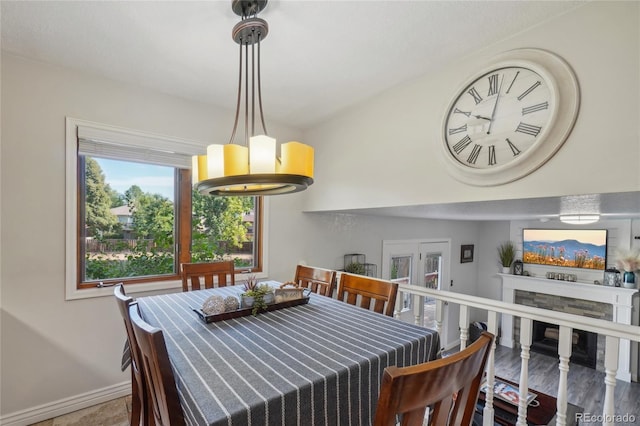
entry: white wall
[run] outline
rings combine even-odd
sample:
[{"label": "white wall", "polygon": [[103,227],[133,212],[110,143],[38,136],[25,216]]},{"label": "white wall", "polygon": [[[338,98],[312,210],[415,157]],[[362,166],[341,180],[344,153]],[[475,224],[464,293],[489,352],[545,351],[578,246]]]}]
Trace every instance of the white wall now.
[{"label": "white wall", "polygon": [[[593,3],[444,68],[442,72],[385,93],[377,99],[350,110],[300,137],[294,129],[268,127],[281,139],[300,139],[316,147],[316,183],[305,193],[271,198],[270,208],[269,274],[275,280],[291,279],[297,261],[340,269],[343,253],[364,252],[370,262],[380,265],[382,239],[452,238],[452,277],[455,290],[475,294],[475,273],[479,275],[479,295],[495,295],[495,246],[508,237],[509,224],[415,220],[323,213],[299,213],[303,210],[325,211],[346,208],[638,190],[638,118],[639,70],[638,3]],[[209,143],[229,138],[231,112],[24,60],[2,54],[1,226],[2,375],[1,416],[6,416],[72,398],[126,382],[130,376],[118,370],[124,331],[113,300],[108,297],[64,302],[64,120],[67,116]],[[538,172],[515,183],[494,188],[467,187],[447,177],[434,151],[444,110],[459,83],[491,55],[515,47],[539,47],[554,50],[575,67],[583,92],[583,102],[575,131],[560,152]],[[476,244],[476,262],[460,265],[456,258],[460,244]]]},{"label": "white wall", "polygon": [[[129,380],[129,373],[119,372],[119,365],[125,334],[112,297],[65,301],[64,273],[65,259],[65,116],[207,143],[229,140],[234,114],[204,105],[77,73],[2,54],[2,128],[1,165],[2,237],[1,241],[2,325],[1,335],[2,359],[1,396],[2,416],[113,386]],[[299,131],[269,123],[272,134],[283,139],[300,139]]]},{"label": "white wall", "polygon": [[[635,2],[589,2],[578,9],[467,56],[435,73],[398,87],[348,110],[305,135],[305,140],[317,147],[317,185],[307,195],[305,209],[316,211],[385,206],[538,197],[588,193],[634,191],[640,187],[638,130],[640,69],[639,3]],[[547,49],[561,56],[573,67],[580,84],[582,99],[579,115],[573,132],[555,156],[537,171],[513,183],[492,187],[476,187],[460,183],[446,173],[440,158],[442,120],[449,101],[461,84],[495,55],[507,50],[525,47]]]}]

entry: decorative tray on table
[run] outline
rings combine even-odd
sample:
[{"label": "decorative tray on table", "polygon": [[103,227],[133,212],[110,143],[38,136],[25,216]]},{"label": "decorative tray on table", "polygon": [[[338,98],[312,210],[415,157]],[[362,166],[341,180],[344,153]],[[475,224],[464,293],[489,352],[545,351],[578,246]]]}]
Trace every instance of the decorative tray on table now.
[{"label": "decorative tray on table", "polygon": [[[202,309],[192,308],[193,311],[206,323],[221,321],[241,317],[248,316],[252,314],[253,307],[242,307],[236,310],[229,311],[218,314],[208,315],[203,312]],[[260,310],[259,313],[264,312],[268,312],[299,305],[308,304],[310,297],[306,296],[301,298],[293,300],[288,300],[276,303],[268,304],[265,308]]]}]

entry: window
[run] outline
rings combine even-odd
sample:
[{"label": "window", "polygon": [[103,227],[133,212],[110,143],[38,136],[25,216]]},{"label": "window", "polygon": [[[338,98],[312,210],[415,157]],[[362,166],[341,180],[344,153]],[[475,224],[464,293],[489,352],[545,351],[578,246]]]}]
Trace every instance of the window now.
[{"label": "window", "polygon": [[[67,225],[73,223],[75,231],[73,248],[68,240],[67,251],[74,261],[72,266],[67,255],[67,297],[71,278],[75,289],[90,289],[118,282],[139,283],[179,280],[180,263],[212,261],[224,259],[233,259],[239,271],[262,272],[262,201],[260,197],[217,197],[203,196],[191,189],[190,155],[200,150],[201,145],[69,119],[67,121],[67,142],[68,146],[67,167],[76,169],[68,175]],[[69,207],[69,193],[73,183],[75,213]]]}]

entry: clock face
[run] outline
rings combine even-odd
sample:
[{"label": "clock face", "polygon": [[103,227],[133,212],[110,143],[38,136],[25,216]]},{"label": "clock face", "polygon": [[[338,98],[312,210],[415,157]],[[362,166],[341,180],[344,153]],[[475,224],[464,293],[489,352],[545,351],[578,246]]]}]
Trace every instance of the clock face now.
[{"label": "clock face", "polygon": [[444,136],[447,154],[461,167],[480,171],[512,167],[523,161],[544,139],[553,121],[556,104],[555,90],[550,80],[533,69],[521,66],[506,66],[490,70],[476,78],[459,92],[452,104],[445,119]]},{"label": "clock face", "polygon": [[541,49],[516,49],[501,53],[493,58],[490,63],[467,80],[454,94],[444,114],[442,136],[438,141],[447,171],[459,181],[476,186],[500,185],[526,176],[545,164],[562,146],[571,132],[578,115],[580,96],[577,79],[570,66],[563,59],[552,53]]}]

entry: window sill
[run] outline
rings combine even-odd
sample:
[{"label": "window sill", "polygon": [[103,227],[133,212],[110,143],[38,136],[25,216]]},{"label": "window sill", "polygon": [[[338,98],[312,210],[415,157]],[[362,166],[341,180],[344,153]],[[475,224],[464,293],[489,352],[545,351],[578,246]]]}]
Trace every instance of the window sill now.
[{"label": "window sill", "polygon": [[[182,280],[174,280],[170,281],[162,281],[125,285],[125,290],[128,295],[139,293],[177,291],[181,291],[182,287]],[[68,284],[65,300],[73,300],[95,298],[108,296],[113,297],[114,291],[114,286],[99,288],[91,288],[83,289],[71,288]],[[236,283],[241,285],[247,278],[248,274],[240,273],[236,275]],[[268,278],[266,273],[256,273],[256,278],[260,280],[264,280]]]}]

